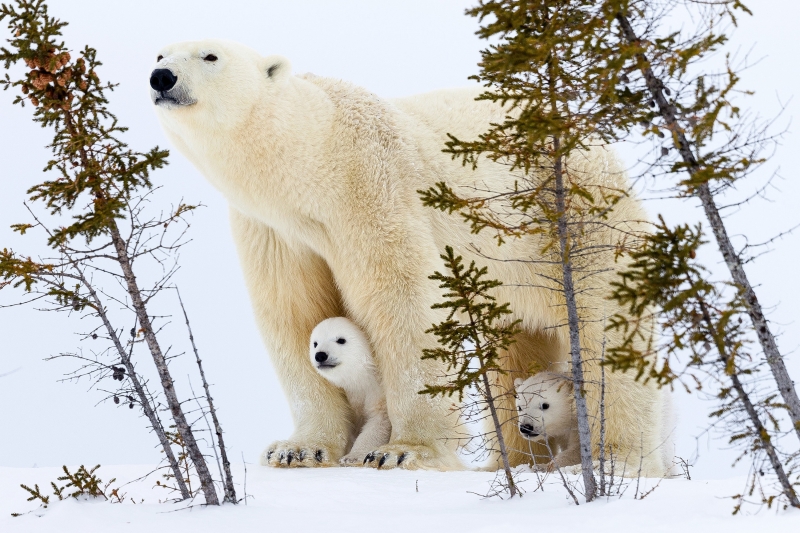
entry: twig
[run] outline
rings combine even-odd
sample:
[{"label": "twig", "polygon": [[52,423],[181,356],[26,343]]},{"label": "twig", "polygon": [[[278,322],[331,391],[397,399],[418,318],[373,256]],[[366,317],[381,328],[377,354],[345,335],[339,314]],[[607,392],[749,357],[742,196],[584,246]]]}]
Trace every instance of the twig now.
[{"label": "twig", "polygon": [[189,319],[177,287],[175,287],[176,293],[185,319],[190,341],[193,349],[205,392],[207,402],[214,426],[215,431],[224,469],[224,502],[237,503],[236,495],[226,449],[223,439],[223,433],[216,412],[205,375],[197,347],[192,332]]},{"label": "twig", "polygon": [[219,455],[217,451],[212,429],[208,420],[206,412],[199,400],[199,399],[194,390],[191,381],[191,377],[187,374],[187,381],[189,385],[192,396],[198,406],[198,408],[205,423],[211,437],[211,445],[219,471],[220,479],[224,481],[224,476],[222,471],[222,467],[219,459]]},{"label": "twig", "polygon": [[244,485],[243,489],[244,493],[244,499],[246,507],[247,505],[247,499],[248,497],[246,488],[247,478],[247,469],[246,464],[247,464],[244,458],[243,451],[242,453],[242,458],[244,470]]}]

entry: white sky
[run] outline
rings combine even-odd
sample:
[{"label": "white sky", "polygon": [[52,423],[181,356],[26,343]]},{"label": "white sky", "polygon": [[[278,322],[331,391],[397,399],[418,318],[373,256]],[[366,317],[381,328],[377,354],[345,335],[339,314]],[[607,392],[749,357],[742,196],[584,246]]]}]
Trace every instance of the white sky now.
[{"label": "white sky", "polygon": [[[170,147],[157,122],[148,94],[148,76],[159,47],[175,41],[213,37],[241,41],[265,54],[280,53],[291,59],[295,71],[344,78],[387,98],[468,84],[467,77],[474,73],[482,44],[473,34],[478,24],[462,12],[474,2],[450,0],[314,1],[174,0],[170,1],[50,0],[52,14],[69,21],[64,38],[74,50],[88,43],[99,50],[101,78],[122,84],[112,97],[112,109],[131,131],[125,138],[134,149],[144,150],[156,145]],[[169,167],[153,175],[156,183],[165,185],[159,196],[166,205],[182,198],[208,206],[194,217],[193,242],[183,250],[179,280],[221,416],[233,457],[253,461],[268,442],[289,436],[292,427],[288,409],[256,330],[229,233],[225,201],[176,150],[171,157]],[[142,430],[146,422],[129,411],[104,404],[95,407],[99,393],[86,391],[87,383],[76,385],[55,383],[73,364],[64,361],[44,362],[43,357],[76,347],[76,323],[65,316],[37,312],[30,308],[0,309],[0,374],[20,368],[0,381],[0,466],[149,463],[159,460],[155,437]],[[797,92],[800,62],[797,58],[799,5],[789,0],[758,0],[754,19],[744,20],[734,41],[763,60],[745,74],[743,85],[758,92],[748,105],[764,115],[771,115]],[[22,204],[25,189],[43,179],[40,170],[46,162],[50,134],[30,122],[29,108],[11,107],[12,94],[0,93],[0,246],[35,255],[34,237],[21,238],[7,230],[10,224],[28,220]],[[800,284],[796,274],[798,235],[783,238],[775,251],[747,269],[759,284],[759,296],[784,334],[779,341],[795,378],[800,374],[796,320],[800,307]],[[800,191],[794,170],[800,162],[799,138],[790,131],[764,175],[780,166],[783,179],[771,194],[772,201],[736,214],[731,226],[755,242],[800,222]],[[679,454],[689,457],[711,404],[680,396]],[[726,476],[733,454],[704,439],[696,472],[705,477]],[[697,219],[697,211],[688,203],[649,203],[650,212],[666,211],[671,221]],[[783,117],[785,125],[798,108],[792,101]],[[178,380],[185,374],[182,365],[175,370]]]}]

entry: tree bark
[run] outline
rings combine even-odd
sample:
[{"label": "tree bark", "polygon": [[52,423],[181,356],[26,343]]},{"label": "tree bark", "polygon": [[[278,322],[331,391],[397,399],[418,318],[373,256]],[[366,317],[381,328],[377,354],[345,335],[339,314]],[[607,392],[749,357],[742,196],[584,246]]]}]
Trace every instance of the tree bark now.
[{"label": "tree bark", "polygon": [[128,293],[131,298],[134,310],[144,335],[145,340],[155,363],[169,408],[178,431],[186,446],[191,460],[195,467],[207,505],[219,505],[218,499],[211,475],[209,471],[205,460],[182,410],[166,361],[156,337],[153,327],[146,309],[135,277],[127,250],[127,244],[120,234],[116,223],[112,223],[109,228],[117,256],[117,260],[122,270]]},{"label": "tree bark", "polygon": [[[796,434],[800,440],[800,399],[789,374],[761,306],[744,270],[741,258],[734,249],[707,182],[703,183],[694,191],[694,195],[700,199],[718,246],[734,282],[742,292],[747,311],[777,386],[786,406]],[[641,53],[637,56],[648,90],[658,107],[660,115],[673,135],[674,143],[690,175],[694,175],[701,168],[692,151],[690,144],[678,122],[674,106],[669,103],[663,93],[664,84],[653,72],[645,55]],[[627,17],[622,14],[617,14],[616,18],[622,29],[625,39],[631,44],[639,42]]]},{"label": "tree bark", "polygon": [[605,350],[606,340],[604,335],[602,346],[600,365],[600,407],[599,405],[600,421],[599,450],[599,475],[600,479],[599,496],[608,496],[606,484],[605,465],[605,456],[606,452],[605,447],[606,428],[605,407],[605,368],[604,364],[605,360]]},{"label": "tree bark", "polygon": [[556,157],[554,165],[555,199],[558,216],[557,228],[560,247],[564,295],[567,309],[569,332],[573,387],[578,425],[582,472],[585,488],[585,496],[587,503],[595,499],[597,487],[593,472],[591,436],[587,406],[584,394],[584,381],[581,352],[580,335],[580,318],[578,313],[573,278],[573,271],[569,248],[569,231],[566,210],[566,194],[563,175],[562,158],[559,154],[560,146],[559,137],[554,137],[553,147]]}]

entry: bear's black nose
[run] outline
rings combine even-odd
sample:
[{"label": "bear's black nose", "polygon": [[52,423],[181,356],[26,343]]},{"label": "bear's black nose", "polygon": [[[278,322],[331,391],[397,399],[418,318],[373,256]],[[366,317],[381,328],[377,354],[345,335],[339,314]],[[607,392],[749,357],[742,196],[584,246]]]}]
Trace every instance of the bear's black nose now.
[{"label": "bear's black nose", "polygon": [[316,361],[321,363],[327,360],[328,358],[328,354],[324,352],[317,352],[315,355],[315,359]]},{"label": "bear's black nose", "polygon": [[167,91],[174,87],[177,81],[177,77],[168,69],[157,69],[152,72],[150,79],[150,86],[157,91]]},{"label": "bear's black nose", "polygon": [[534,429],[532,425],[530,424],[520,424],[519,427],[520,433],[524,434],[523,435],[535,437],[538,436],[538,433],[534,433]]}]

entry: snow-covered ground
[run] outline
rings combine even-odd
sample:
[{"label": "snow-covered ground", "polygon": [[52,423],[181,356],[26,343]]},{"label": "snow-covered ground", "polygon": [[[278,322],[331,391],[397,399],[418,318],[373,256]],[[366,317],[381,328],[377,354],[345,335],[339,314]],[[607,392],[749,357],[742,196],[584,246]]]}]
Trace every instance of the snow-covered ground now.
[{"label": "snow-covered ground", "polygon": [[[555,475],[547,479],[542,490],[536,491],[536,475],[524,473],[522,486],[529,491],[519,500],[482,499],[471,492],[484,493],[494,474],[483,472],[450,472],[378,471],[356,468],[280,470],[250,465],[247,474],[248,505],[182,509],[186,505],[158,502],[165,497],[164,489],[153,486],[156,478],[123,487],[128,496],[123,504],[66,500],[17,518],[9,514],[38,508],[25,500],[27,493],[18,487],[20,483],[46,485],[62,473],[56,468],[0,468],[0,532],[144,532],[167,531],[174,533],[273,531],[366,532],[508,532],[589,531],[593,533],[637,531],[682,533],[793,532],[800,530],[800,512],[746,507],[744,516],[731,516],[734,502],[728,497],[741,491],[746,481],[742,478],[712,481],[665,480],[643,500],[634,500],[636,480],[625,480],[630,484],[622,497],[574,506]],[[98,472],[101,478],[118,477],[114,487],[148,472],[147,466],[103,466]],[[234,471],[239,493],[243,493],[243,472],[241,466]],[[653,486],[653,480],[641,480],[640,494]]]}]

